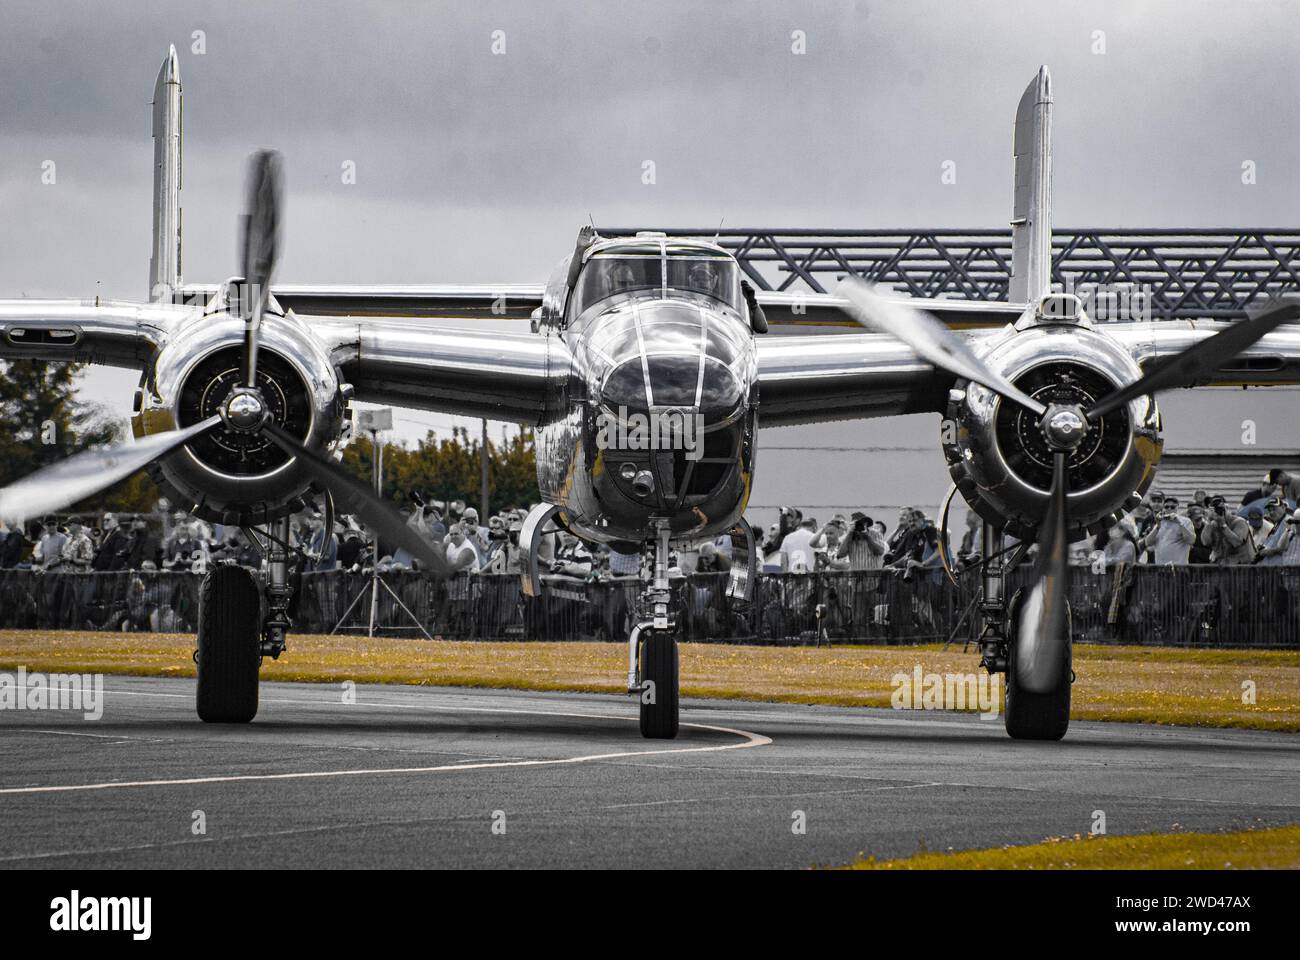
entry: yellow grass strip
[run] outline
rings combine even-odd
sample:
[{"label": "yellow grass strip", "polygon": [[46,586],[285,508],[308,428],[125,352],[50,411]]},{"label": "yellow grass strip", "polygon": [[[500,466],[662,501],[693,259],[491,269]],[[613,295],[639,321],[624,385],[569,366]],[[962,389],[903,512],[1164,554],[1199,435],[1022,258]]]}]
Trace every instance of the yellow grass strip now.
[{"label": "yellow grass strip", "polygon": [[1079,869],[1142,869],[1165,870],[1216,869],[1300,869],[1300,825],[1277,828],[1215,834],[1195,833],[1088,836],[1053,839],[1030,845],[939,853],[923,853],[907,858],[880,861],[870,858],[849,865],[849,869],[880,870],[989,869],[1048,870]]},{"label": "yellow grass strip", "polygon": [[[1300,652],[1079,646],[1075,648],[1074,718],[1293,731],[1300,731]],[[329,683],[342,681],[622,693],[626,675],[626,652],[622,643],[486,643],[344,636],[292,635],[288,651],[278,662],[266,660],[261,674],[266,679]],[[935,645],[912,647],[849,646],[830,649],[684,644],[681,651],[682,690],[686,696],[853,706],[890,706],[894,674],[911,674],[917,664],[930,673],[977,673],[977,655]],[[0,630],[0,669],[96,672],[160,676],[193,676],[193,635]]]}]

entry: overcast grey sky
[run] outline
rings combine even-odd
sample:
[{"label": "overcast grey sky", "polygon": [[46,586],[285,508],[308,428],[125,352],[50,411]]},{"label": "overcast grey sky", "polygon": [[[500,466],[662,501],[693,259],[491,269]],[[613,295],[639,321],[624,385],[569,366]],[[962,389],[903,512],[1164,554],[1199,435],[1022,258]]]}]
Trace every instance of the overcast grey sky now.
[{"label": "overcast grey sky", "polygon": [[[184,91],[184,269],[188,280],[217,280],[234,272],[235,225],[245,156],[257,146],[284,152],[289,193],[283,279],[287,281],[539,281],[565,252],[579,223],[646,225],[837,227],[1005,226],[1010,206],[1010,129],[1017,96],[1042,62],[1054,72],[1056,223],[1060,226],[1284,226],[1300,220],[1295,178],[1300,149],[1296,100],[1297,2],[888,2],[782,3],[763,0],[576,2],[96,2],[88,0],[3,0],[0,26],[0,296],[143,296],[149,258],[152,84],[169,42],[177,45]],[[133,384],[129,374],[89,376],[85,390],[125,411]],[[414,434],[449,419],[414,414],[408,427]],[[45,160],[57,163],[57,184],[40,182]],[[1245,160],[1256,163],[1257,183],[1240,182]],[[956,184],[940,182],[946,160],[956,162]],[[505,31],[505,55],[492,54],[494,30]],[[645,160],[656,164],[656,184],[641,183]],[[343,162],[355,162],[356,184],[342,183]],[[807,52],[793,53],[793,31],[803,31]],[[195,53],[193,32],[202,30],[206,53]]]}]

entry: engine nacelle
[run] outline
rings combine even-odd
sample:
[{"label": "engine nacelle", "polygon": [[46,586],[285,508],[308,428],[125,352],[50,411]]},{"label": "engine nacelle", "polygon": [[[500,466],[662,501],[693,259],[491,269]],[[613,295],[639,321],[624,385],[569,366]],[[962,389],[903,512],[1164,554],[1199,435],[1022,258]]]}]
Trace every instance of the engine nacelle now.
[{"label": "engine nacelle", "polygon": [[[297,462],[263,435],[236,433],[220,425],[152,465],[149,475],[165,489],[176,505],[210,521],[234,524],[262,524],[302,508],[313,482]],[[131,427],[137,437],[193,425],[216,413],[232,387],[242,382],[243,320],[225,313],[211,314],[181,331],[163,347],[151,369],[143,373]],[[294,316],[266,316],[260,329],[257,378],[272,421],[319,453],[328,451],[342,437],[349,415],[346,390],[336,367],[310,331]]]},{"label": "engine nacelle", "polygon": [[[1021,540],[1034,540],[1048,504],[1053,468],[1052,454],[1035,415],[978,384],[959,380],[950,393],[942,445],[954,483],[975,511],[988,522],[1005,525],[1006,533]],[[1076,404],[1086,409],[1095,401],[1140,377],[1141,370],[1126,349],[1086,322],[1044,323],[1010,331],[991,346],[984,358],[990,367],[1043,404]],[[1093,424],[1081,446],[1070,456],[1068,510],[1071,538],[1112,525],[1120,508],[1131,508],[1150,486],[1163,450],[1158,409],[1152,397],[1140,397]]]}]

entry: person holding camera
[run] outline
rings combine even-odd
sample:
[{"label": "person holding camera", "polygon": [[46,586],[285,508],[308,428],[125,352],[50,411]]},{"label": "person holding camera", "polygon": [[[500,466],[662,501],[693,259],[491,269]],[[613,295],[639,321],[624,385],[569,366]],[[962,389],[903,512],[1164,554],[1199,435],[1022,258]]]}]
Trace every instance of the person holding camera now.
[{"label": "person holding camera", "polygon": [[1139,552],[1149,552],[1154,554],[1154,564],[1158,566],[1187,565],[1190,549],[1196,537],[1191,519],[1178,515],[1178,499],[1170,494],[1164,497],[1146,534],[1139,543]]},{"label": "person holding camera", "polygon": [[884,539],[876,529],[872,519],[861,511],[856,511],[850,517],[851,523],[845,526],[843,518],[837,517],[842,527],[836,556],[847,559],[848,563],[846,569],[853,572],[881,569],[888,548]]},{"label": "person holding camera", "polygon": [[1221,495],[1214,495],[1210,501],[1210,510],[1206,524],[1201,534],[1201,543],[1211,549],[1210,563],[1220,565],[1250,564],[1254,557],[1254,546],[1251,529],[1246,520],[1228,512],[1225,498]]}]

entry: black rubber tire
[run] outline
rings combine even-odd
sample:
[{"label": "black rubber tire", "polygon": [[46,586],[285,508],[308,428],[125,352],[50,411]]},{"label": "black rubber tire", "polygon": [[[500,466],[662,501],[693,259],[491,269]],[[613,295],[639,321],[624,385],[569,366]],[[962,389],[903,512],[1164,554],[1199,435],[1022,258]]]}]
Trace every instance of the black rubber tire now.
[{"label": "black rubber tire", "polygon": [[[1034,693],[1021,689],[1016,682],[1015,641],[1014,634],[1008,646],[1008,661],[1004,710],[1004,722],[1007,733],[1014,739],[1026,740],[1057,741],[1064,737],[1068,729],[1070,718],[1072,675],[1072,641],[1068,643],[1061,674],[1054,689],[1045,693]],[[1018,603],[1013,602],[1009,621],[1014,631],[1017,622]],[[1071,633],[1072,619],[1067,609],[1067,632]]]},{"label": "black rubber tire", "polygon": [[196,702],[197,714],[202,721],[210,723],[248,723],[257,714],[260,660],[260,589],[251,571],[239,566],[222,564],[210,569],[203,581],[199,605]]},{"label": "black rubber tire", "polygon": [[[639,653],[641,678],[643,689],[640,698],[640,729],[643,737],[653,739],[674,739],[679,730],[679,655],[675,638],[666,632],[652,631],[641,640]],[[654,703],[646,703],[645,681],[653,682]]]}]

